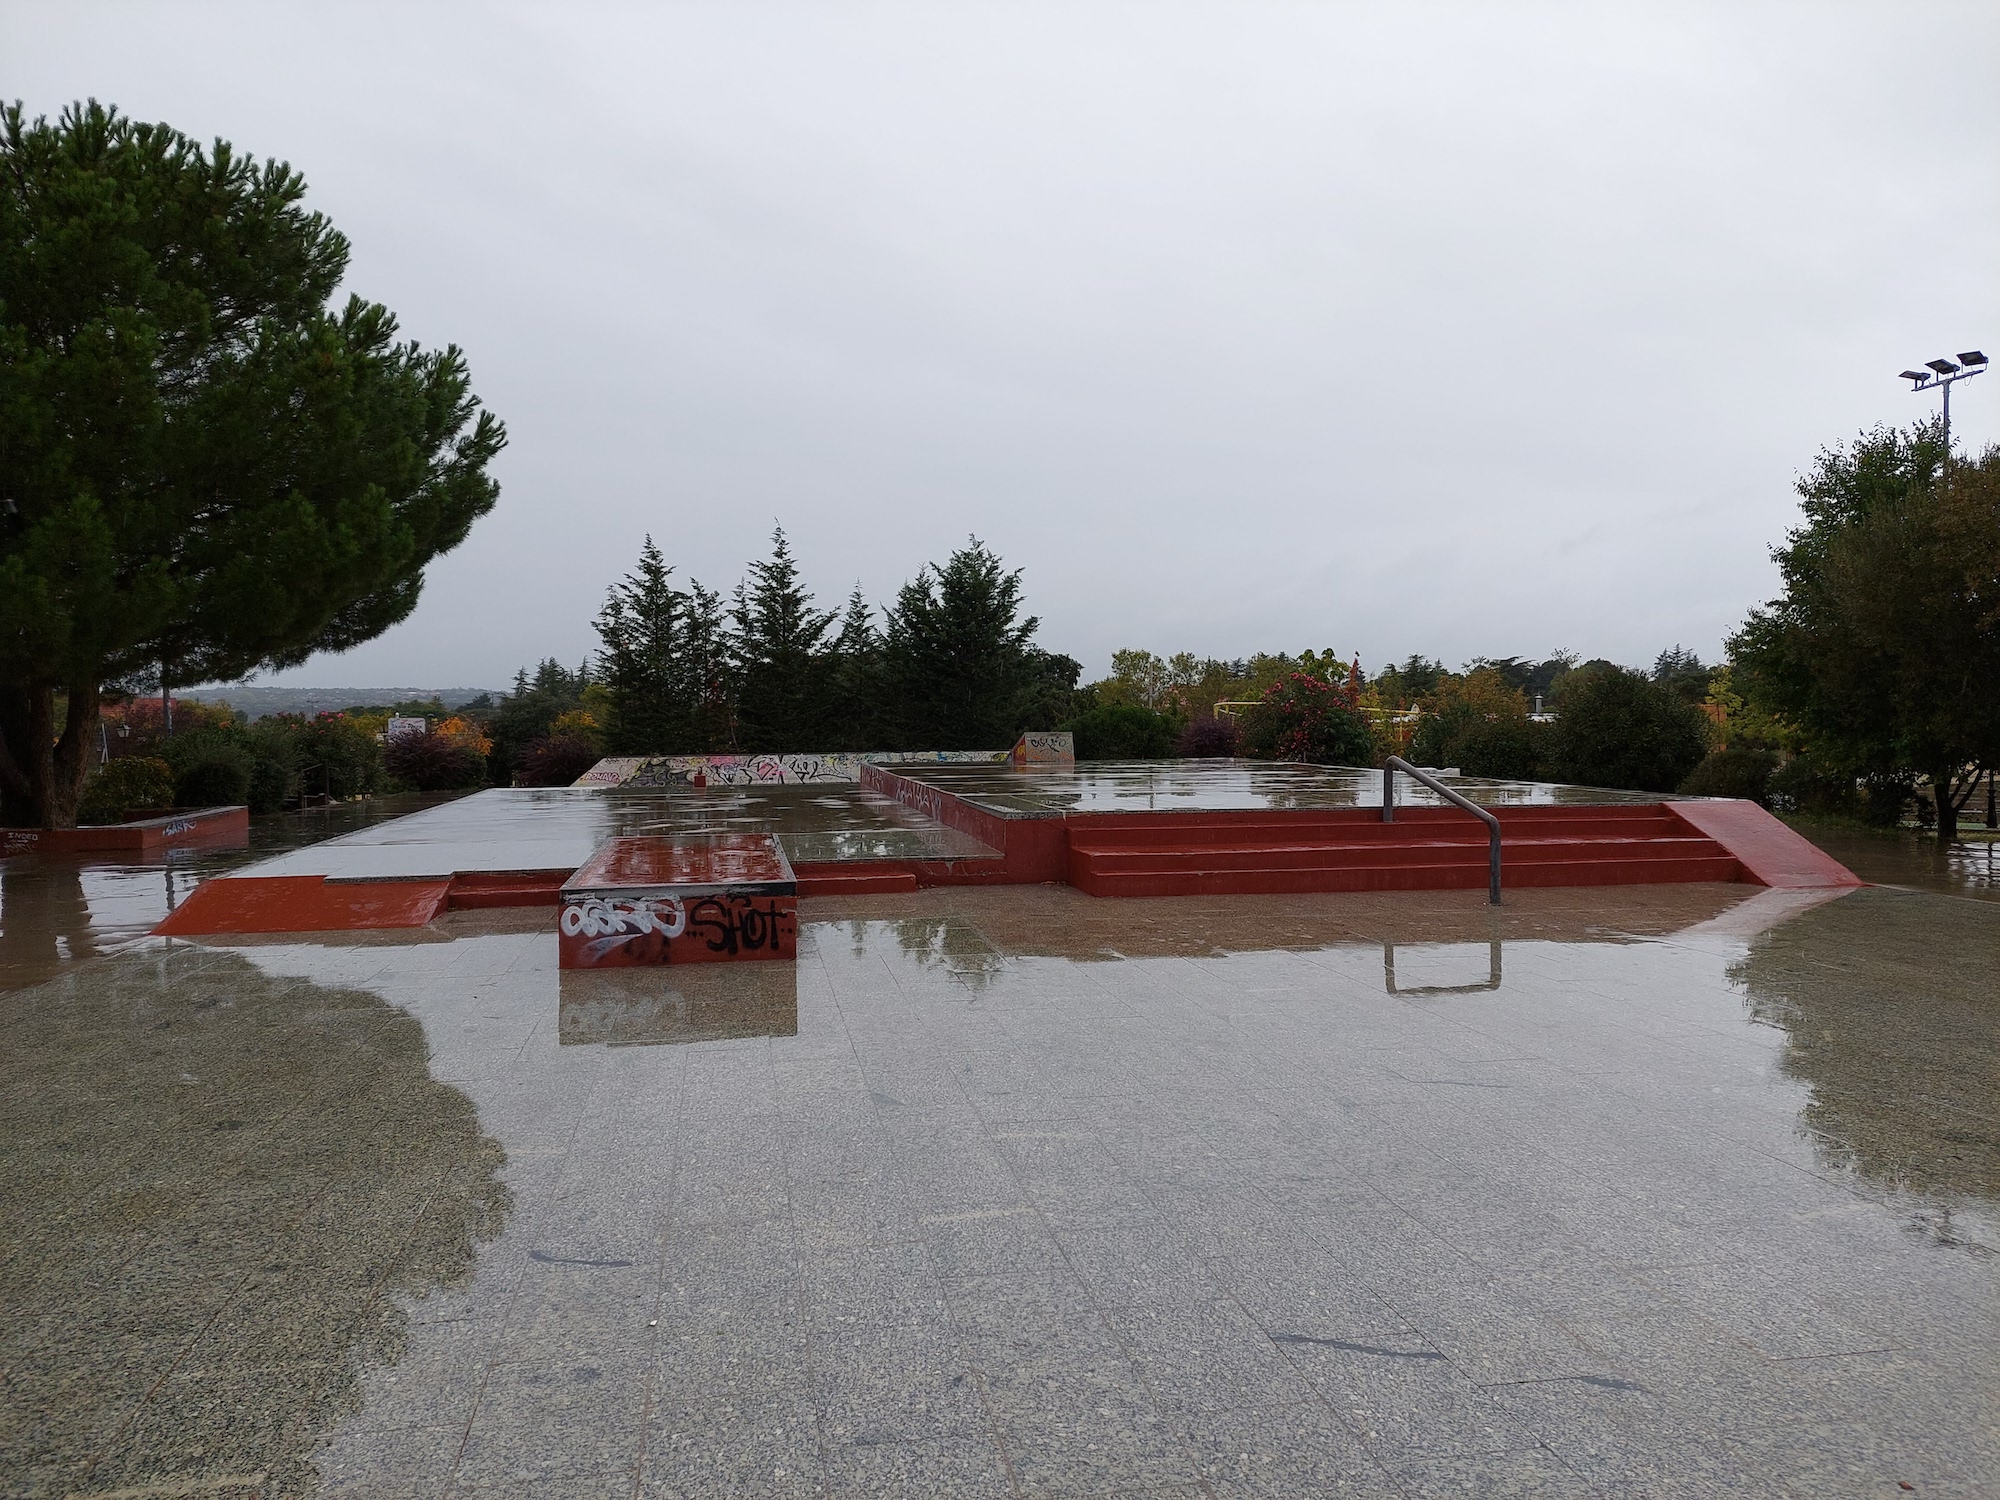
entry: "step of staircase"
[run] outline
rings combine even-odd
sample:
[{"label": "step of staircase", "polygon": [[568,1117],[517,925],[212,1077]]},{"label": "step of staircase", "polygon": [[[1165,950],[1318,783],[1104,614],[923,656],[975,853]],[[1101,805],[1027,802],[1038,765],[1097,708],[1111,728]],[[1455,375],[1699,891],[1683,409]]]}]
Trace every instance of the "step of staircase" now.
[{"label": "step of staircase", "polygon": [[[1469,863],[1485,870],[1490,856],[1487,838],[1444,839],[1424,837],[1395,840],[1254,843],[1249,841],[1185,846],[1150,844],[1137,847],[1072,846],[1071,870],[1103,874],[1163,872],[1186,868],[1218,871],[1281,868],[1371,868],[1413,863]],[[1675,836],[1633,838],[1502,838],[1504,867],[1625,859],[1651,860],[1712,855],[1721,852],[1711,839],[1685,833]]]},{"label": "step of staircase", "polygon": [[[1484,861],[1413,860],[1402,863],[1361,866],[1275,867],[1223,870],[1196,867],[1108,873],[1072,868],[1071,883],[1088,894],[1103,897],[1310,893],[1377,890],[1484,889],[1489,874]],[[1504,888],[1736,881],[1741,869],[1735,857],[1719,852],[1648,858],[1624,857],[1544,863],[1503,863]]]},{"label": "step of staircase", "polygon": [[[1399,809],[1395,822],[1383,822],[1375,809],[1316,815],[1256,815],[1239,818],[1135,815],[1070,820],[1069,837],[1071,848],[1191,847],[1202,844],[1298,843],[1320,841],[1402,843],[1416,833],[1428,837],[1485,837],[1484,824],[1457,809]],[[1646,807],[1634,809],[1500,809],[1503,837],[1640,837],[1689,836],[1693,830],[1665,809]]]},{"label": "step of staircase", "polygon": [[[1073,818],[1068,825],[1070,882],[1090,894],[1109,896],[1317,892],[1484,887],[1488,877],[1489,844],[1485,824],[1454,808],[1399,808],[1396,821],[1384,823],[1377,809],[1229,814],[1142,814]],[[1741,865],[1724,847],[1658,804],[1612,806],[1500,808],[1504,887],[1729,881],[1742,878]]]}]

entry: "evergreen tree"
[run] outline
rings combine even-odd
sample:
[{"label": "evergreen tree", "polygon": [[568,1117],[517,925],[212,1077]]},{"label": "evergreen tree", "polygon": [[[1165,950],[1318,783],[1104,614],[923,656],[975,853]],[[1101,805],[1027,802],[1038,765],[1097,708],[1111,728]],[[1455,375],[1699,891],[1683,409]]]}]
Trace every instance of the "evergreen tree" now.
[{"label": "evergreen tree", "polygon": [[489,771],[497,785],[509,785],[525,748],[545,734],[557,716],[581,707],[581,694],[589,681],[586,669],[571,673],[552,658],[540,662],[532,677],[524,666],[517,671],[512,692],[504,696],[485,717],[485,726],[492,743],[487,759]]},{"label": "evergreen tree", "polygon": [[847,602],[831,652],[830,677],[831,681],[830,750],[865,751],[880,748],[883,662],[881,637],[873,625],[872,612],[857,583]]},{"label": "evergreen tree", "polygon": [[728,753],[738,748],[731,635],[720,594],[690,578],[682,632],[681,655],[683,681],[687,684],[692,724],[686,748],[691,753]]},{"label": "evergreen tree", "polygon": [[259,667],[279,669],[374,638],[414,609],[428,562],[456,546],[499,495],[486,469],[506,440],[500,423],[480,410],[458,349],[428,352],[400,339],[394,315],[377,303],[331,302],[346,273],[350,245],[322,215],[304,209],[305,181],[286,164],[241,157],[224,141],[208,149],[164,125],[136,123],[94,102],[30,124],[17,104],[0,110],[0,668],[0,818],[54,828],[72,825],[104,685],[145,675],[177,684],[236,679]]},{"label": "evergreen tree", "polygon": [[929,565],[899,591],[896,605],[887,612],[884,642],[885,676],[901,746],[929,749],[997,749],[1011,746],[1022,727],[1023,702],[1038,680],[1030,644],[1040,620],[1020,619],[1021,571],[1005,572],[999,559],[974,536],[940,568]]},{"label": "evergreen tree", "polygon": [[820,749],[829,730],[831,685],[824,637],[836,616],[814,608],[811,595],[803,588],[782,527],[774,531],[771,559],[750,564],[750,578],[736,590],[734,610],[739,733],[744,749],[752,751],[794,751]]},{"label": "evergreen tree", "polygon": [[689,600],[671,586],[671,570],[650,535],[646,536],[636,569],[611,589],[595,624],[603,644],[598,666],[611,700],[612,722],[606,728],[606,745],[611,754],[671,753],[687,744],[692,732],[692,710],[683,654],[683,630]]}]

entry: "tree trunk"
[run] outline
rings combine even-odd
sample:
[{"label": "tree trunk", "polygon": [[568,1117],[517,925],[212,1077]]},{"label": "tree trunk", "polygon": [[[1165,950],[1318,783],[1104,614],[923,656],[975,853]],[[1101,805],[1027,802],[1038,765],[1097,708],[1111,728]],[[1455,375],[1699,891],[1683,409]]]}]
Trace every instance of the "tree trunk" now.
[{"label": "tree trunk", "polygon": [[8,825],[55,829],[74,828],[88,757],[89,741],[98,724],[101,695],[97,682],[70,685],[62,732],[56,734],[54,685],[46,683],[0,686],[0,815]]},{"label": "tree trunk", "polygon": [[1958,803],[1953,793],[1951,772],[1945,771],[1933,775],[1933,797],[1936,814],[1938,838],[1941,844],[1949,844],[1957,840]]}]

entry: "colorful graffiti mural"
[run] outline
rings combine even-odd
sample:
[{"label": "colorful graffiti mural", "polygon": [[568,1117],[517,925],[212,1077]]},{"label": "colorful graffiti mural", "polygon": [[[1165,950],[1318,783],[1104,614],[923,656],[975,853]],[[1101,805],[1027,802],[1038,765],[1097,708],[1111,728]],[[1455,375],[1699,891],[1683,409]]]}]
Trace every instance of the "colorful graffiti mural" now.
[{"label": "colorful graffiti mural", "polygon": [[941,751],[637,757],[619,757],[602,760],[572,785],[598,788],[717,787],[859,782],[863,765],[944,764],[1005,764],[1013,751]]},{"label": "colorful graffiti mural", "polygon": [[1070,732],[1030,732],[1022,733],[1011,754],[1012,762],[1018,766],[1033,764],[1075,764],[1074,737]]}]

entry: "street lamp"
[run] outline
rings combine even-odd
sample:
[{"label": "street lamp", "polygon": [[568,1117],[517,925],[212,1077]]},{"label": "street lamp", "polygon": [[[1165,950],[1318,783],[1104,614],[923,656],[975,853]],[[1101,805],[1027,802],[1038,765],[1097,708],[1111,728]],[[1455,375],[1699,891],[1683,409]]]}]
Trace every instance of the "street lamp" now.
[{"label": "street lamp", "polygon": [[1950,386],[1957,381],[1984,373],[1989,361],[1981,351],[1960,352],[1956,362],[1943,358],[1925,361],[1925,370],[1904,370],[1899,377],[1913,381],[1912,392],[1942,391],[1944,452],[1946,465],[1950,455]]}]

